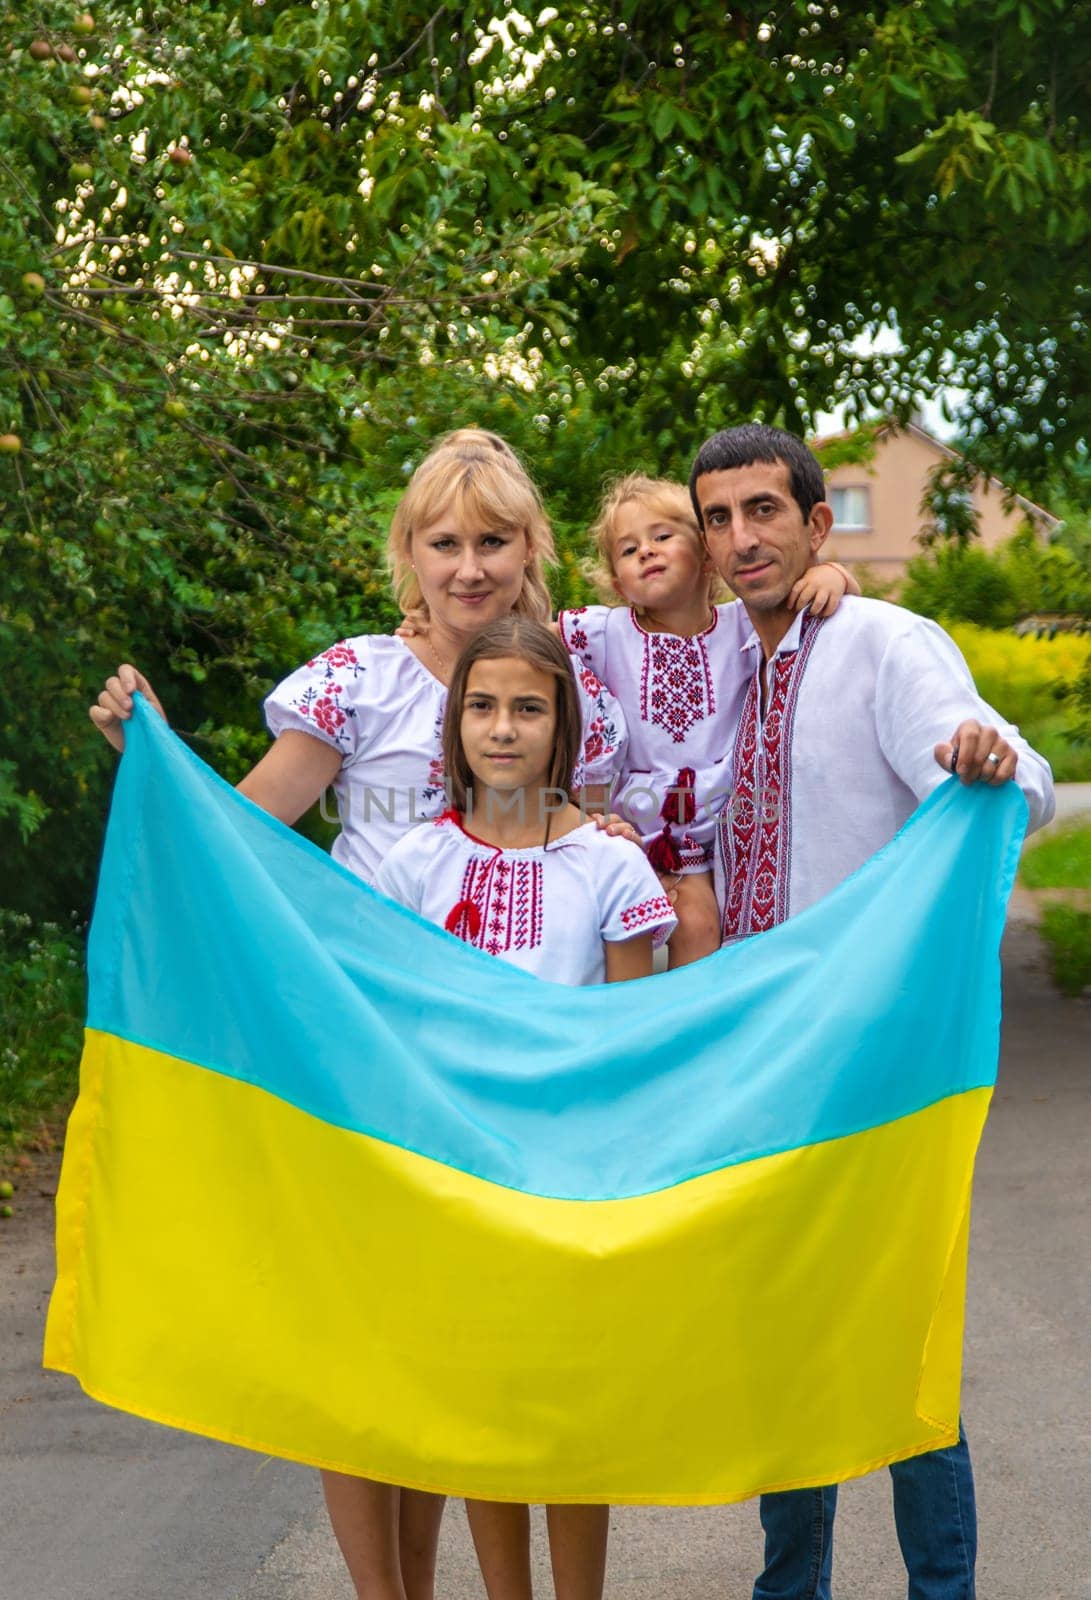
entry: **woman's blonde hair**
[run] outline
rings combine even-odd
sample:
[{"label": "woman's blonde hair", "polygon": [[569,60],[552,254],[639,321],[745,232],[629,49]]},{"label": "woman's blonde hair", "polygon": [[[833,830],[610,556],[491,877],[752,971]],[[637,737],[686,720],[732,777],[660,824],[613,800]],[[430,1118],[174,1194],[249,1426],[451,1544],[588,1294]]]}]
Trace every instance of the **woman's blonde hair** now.
[{"label": "woman's blonde hair", "polygon": [[[616,538],[618,513],[624,505],[635,501],[646,507],[650,513],[690,535],[704,560],[708,556],[687,488],[670,480],[654,479],[641,473],[632,473],[607,482],[591,534],[595,554],[588,568],[588,575],[603,599],[610,604],[622,603],[615,588],[614,543]],[[722,591],[719,581],[713,574],[709,580],[709,601],[717,599]]]},{"label": "woman's blonde hair", "polygon": [[437,443],[416,468],[392,517],[387,550],[395,597],[403,613],[428,614],[412,563],[412,534],[448,513],[483,530],[523,532],[528,551],[522,588],[512,611],[545,623],[551,616],[551,600],[543,568],[557,561],[551,529],[538,491],[516,456],[499,437],[477,429],[460,429]]},{"label": "woman's blonde hair", "polygon": [[454,447],[478,446],[490,448],[518,466],[523,467],[521,459],[512,446],[499,435],[486,429],[472,425],[453,430],[443,435],[433,443],[426,454],[430,455],[439,450]]},{"label": "woman's blonde hair", "polygon": [[464,648],[454,664],[444,716],[442,739],[444,772],[452,807],[464,814],[474,781],[461,738],[461,722],[469,675],[475,662],[513,657],[526,661],[552,678],[555,683],[555,724],[553,750],[547,784],[552,789],[569,794],[583,742],[581,707],[571,658],[552,630],[537,620],[513,615],[488,624]]}]

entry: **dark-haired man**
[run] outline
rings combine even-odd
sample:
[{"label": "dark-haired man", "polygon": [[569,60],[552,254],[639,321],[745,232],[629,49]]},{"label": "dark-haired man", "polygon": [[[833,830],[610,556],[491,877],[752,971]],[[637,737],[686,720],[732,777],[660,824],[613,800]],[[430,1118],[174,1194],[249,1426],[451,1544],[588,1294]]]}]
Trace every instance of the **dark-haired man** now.
[{"label": "dark-haired man", "polygon": [[[700,448],[690,478],[691,496],[712,560],[745,607],[752,630],[741,646],[752,660],[752,674],[735,738],[731,801],[720,816],[714,865],[724,941],[735,940],[771,927],[823,897],[889,840],[931,790],[953,769],[964,783],[1018,781],[1028,800],[1031,829],[1050,819],[1053,807],[1050,767],[980,698],[957,646],[936,624],[884,602],[848,597],[829,620],[794,613],[786,602],[793,586],[817,557],[833,522],[820,465],[801,440],[781,430],[754,424],[718,432]],[[895,1523],[909,1578],[909,1600],[973,1600],[976,1526],[972,1472],[964,1435],[957,1445],[892,1465]],[[835,1489],[831,1488],[763,1495],[760,1512],[766,1536],[766,1568],[755,1584],[754,1600],[830,1600]]]}]

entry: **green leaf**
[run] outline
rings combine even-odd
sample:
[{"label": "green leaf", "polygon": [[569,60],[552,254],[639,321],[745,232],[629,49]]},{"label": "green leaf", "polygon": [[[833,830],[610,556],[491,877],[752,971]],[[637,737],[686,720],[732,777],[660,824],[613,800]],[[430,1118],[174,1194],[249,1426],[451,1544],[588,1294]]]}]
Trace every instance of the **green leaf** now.
[{"label": "green leaf", "polygon": [[649,120],[653,131],[657,139],[661,141],[666,140],[674,129],[676,118],[676,109],[669,101],[661,100],[653,109]]}]

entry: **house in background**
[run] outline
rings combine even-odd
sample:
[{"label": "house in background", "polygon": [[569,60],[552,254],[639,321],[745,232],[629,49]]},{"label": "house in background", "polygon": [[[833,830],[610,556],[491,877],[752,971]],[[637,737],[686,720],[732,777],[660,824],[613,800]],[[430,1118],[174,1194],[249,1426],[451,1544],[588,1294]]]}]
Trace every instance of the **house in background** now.
[{"label": "house in background", "polygon": [[[853,567],[868,566],[874,579],[894,583],[902,577],[907,561],[922,552],[918,537],[931,519],[921,506],[933,472],[942,462],[958,462],[960,455],[915,423],[881,428],[875,435],[873,456],[865,463],[839,465],[826,472],[827,497],[834,510],[834,524],[822,555]],[[980,546],[990,550],[1015,534],[1028,520],[1043,542],[1061,521],[1023,496],[1013,495],[995,478],[978,477],[969,495],[977,514]],[[846,433],[813,441],[817,450],[834,439],[851,437]]]}]

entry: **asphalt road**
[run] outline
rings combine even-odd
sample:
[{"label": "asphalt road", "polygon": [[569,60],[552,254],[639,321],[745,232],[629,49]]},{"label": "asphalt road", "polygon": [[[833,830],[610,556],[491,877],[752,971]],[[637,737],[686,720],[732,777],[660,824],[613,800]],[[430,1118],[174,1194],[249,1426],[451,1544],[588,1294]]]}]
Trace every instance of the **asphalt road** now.
[{"label": "asphalt road", "polygon": [[1064,826],[1078,818],[1085,818],[1091,811],[1091,783],[1065,783],[1056,785],[1056,814],[1053,826]]},{"label": "asphalt road", "polygon": [[[1005,948],[1006,1017],[1001,1079],[978,1167],[971,1255],[964,1406],[977,1474],[981,1528],[980,1600],[1091,1600],[1087,1539],[1089,1437],[1087,1180],[1091,1101],[1091,1002],[1063,1000],[1048,987],[1036,935],[1016,902]],[[19,1186],[16,1216],[0,1228],[0,1596],[5,1600],[352,1600],[320,1506],[315,1473],[147,1424],[88,1401],[72,1380],[39,1369],[41,1329],[52,1276],[51,1203],[57,1160],[43,1156]],[[609,1600],[747,1600],[760,1549],[755,1508],[749,1505],[718,1510],[618,1510],[613,1516]],[[890,1514],[888,1475],[881,1473],[843,1488],[836,1545],[835,1592],[839,1600],[899,1600],[906,1592]],[[444,1531],[438,1592],[442,1600],[482,1596],[460,1507],[451,1506]],[[541,1595],[550,1594],[540,1525],[535,1525]]]}]

